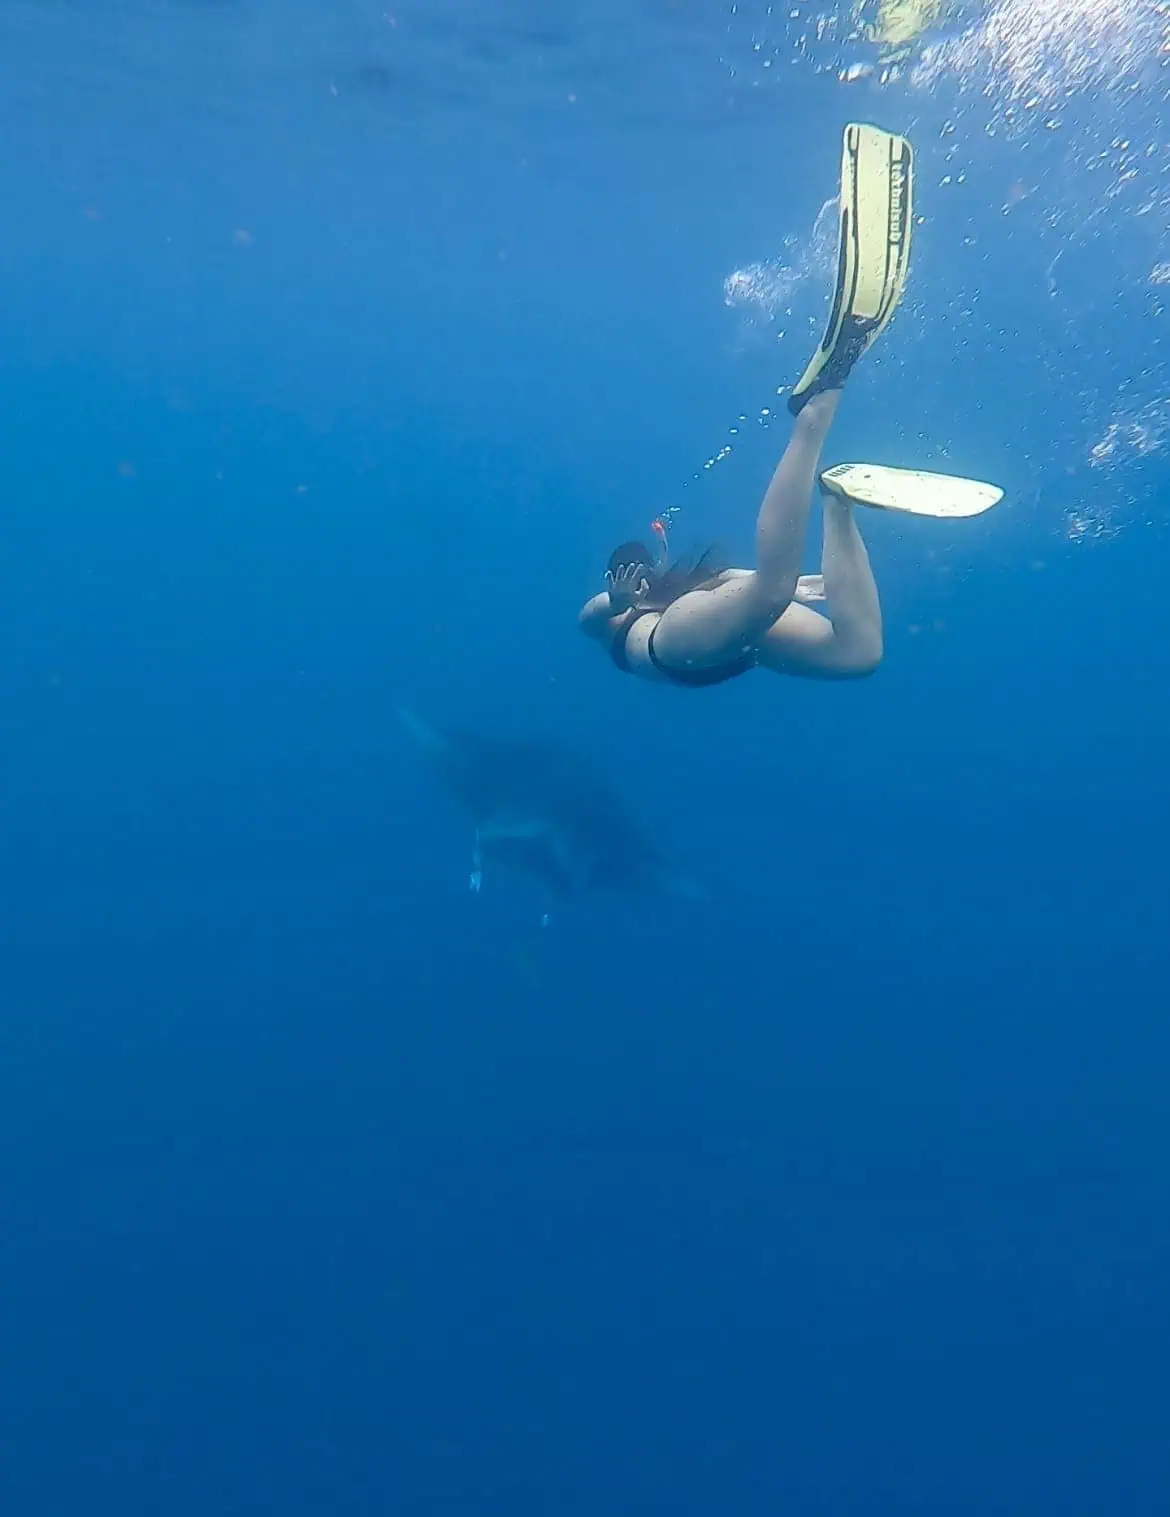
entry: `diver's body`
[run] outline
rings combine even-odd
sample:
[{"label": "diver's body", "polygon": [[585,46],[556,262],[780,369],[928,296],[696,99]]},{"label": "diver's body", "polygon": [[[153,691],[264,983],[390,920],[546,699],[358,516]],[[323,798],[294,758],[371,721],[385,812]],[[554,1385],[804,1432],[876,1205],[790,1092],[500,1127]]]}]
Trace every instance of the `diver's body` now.
[{"label": "diver's body", "polygon": [[[605,591],[588,601],[579,618],[584,632],[604,645],[619,668],[647,679],[690,686],[717,684],[756,667],[815,678],[850,678],[871,674],[882,658],[882,625],[878,593],[850,501],[824,486],[823,595],[802,594],[800,567],[822,451],[852,365],[888,323],[904,287],[911,227],[911,153],[906,141],[873,127],[846,128],[842,170],[842,226],[836,296],[827,334],[788,401],[795,418],[792,435],[765,494],[756,523],[756,569],[693,575],[654,568],[652,555],[640,543],[627,543],[611,558]],[[827,617],[804,603],[811,598],[827,600]]]},{"label": "diver's body", "polygon": [[882,622],[878,592],[850,502],[831,496],[824,496],[823,593],[830,613],[825,617],[803,602],[800,566],[820,454],[840,398],[840,390],[828,390],[812,398],[796,417],[792,437],[765,495],[756,525],[756,570],[727,569],[658,610],[638,604],[653,590],[652,572],[647,565],[614,565],[607,574],[610,588],[590,600],[580,614],[581,629],[607,647],[619,668],[653,681],[697,686],[718,683],[755,667],[815,678],[851,678],[872,674],[882,659]]}]

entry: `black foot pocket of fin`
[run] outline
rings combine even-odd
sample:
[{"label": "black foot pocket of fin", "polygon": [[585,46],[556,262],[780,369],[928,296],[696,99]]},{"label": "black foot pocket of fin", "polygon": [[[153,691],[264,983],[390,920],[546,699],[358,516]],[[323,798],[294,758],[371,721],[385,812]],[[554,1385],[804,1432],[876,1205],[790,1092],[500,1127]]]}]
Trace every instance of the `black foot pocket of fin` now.
[{"label": "black foot pocket of fin", "polygon": [[796,416],[814,395],[842,387],[855,363],[888,324],[902,296],[908,268],[912,227],[912,149],[904,138],[869,125],[853,123],[845,128],[842,152],[838,262],[832,306],[824,337],[788,399],[788,410]]}]

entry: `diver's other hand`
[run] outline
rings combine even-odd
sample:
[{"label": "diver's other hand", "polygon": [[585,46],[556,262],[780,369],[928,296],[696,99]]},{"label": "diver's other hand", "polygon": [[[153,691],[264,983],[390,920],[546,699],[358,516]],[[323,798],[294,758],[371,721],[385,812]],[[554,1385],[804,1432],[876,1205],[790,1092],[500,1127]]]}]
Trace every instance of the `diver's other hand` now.
[{"label": "diver's other hand", "polygon": [[629,610],[650,589],[647,567],[640,563],[623,564],[612,570],[607,570],[605,578],[612,614],[619,615]]}]

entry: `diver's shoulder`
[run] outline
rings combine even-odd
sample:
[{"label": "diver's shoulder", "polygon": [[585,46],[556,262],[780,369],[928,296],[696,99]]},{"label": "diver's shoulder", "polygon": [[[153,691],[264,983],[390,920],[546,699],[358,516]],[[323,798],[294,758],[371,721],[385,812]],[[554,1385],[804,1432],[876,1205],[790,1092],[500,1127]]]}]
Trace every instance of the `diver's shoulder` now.
[{"label": "diver's shoulder", "polygon": [[603,591],[591,597],[581,608],[578,618],[578,626],[588,635],[603,635],[612,617],[608,592]]}]

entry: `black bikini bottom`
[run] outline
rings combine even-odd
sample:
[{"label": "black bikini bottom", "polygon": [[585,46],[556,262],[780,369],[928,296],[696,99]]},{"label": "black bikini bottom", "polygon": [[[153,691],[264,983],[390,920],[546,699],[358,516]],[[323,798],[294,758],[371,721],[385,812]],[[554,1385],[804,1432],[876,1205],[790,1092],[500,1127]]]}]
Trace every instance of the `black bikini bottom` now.
[{"label": "black bikini bottom", "polygon": [[[679,669],[663,663],[655,654],[654,641],[655,627],[648,638],[647,650],[650,661],[666,680],[679,686],[697,688],[720,684],[746,673],[757,665],[758,657],[754,650],[747,651],[733,661],[717,666],[689,669]],[[627,652],[628,636],[634,624],[644,616],[658,614],[651,610],[643,610],[634,614],[617,633],[610,649],[611,658],[621,671],[632,673]]]}]

